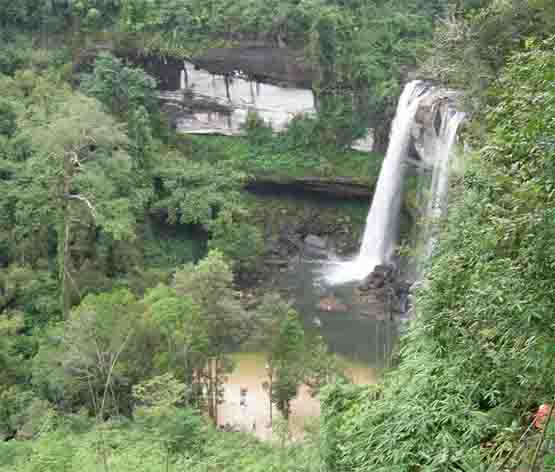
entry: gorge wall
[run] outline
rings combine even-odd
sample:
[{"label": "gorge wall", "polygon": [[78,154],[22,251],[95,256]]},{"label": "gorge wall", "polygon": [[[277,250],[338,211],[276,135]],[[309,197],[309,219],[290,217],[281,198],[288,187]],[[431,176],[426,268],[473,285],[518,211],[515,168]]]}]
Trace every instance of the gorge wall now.
[{"label": "gorge wall", "polygon": [[[312,88],[316,78],[316,72],[308,63],[301,52],[285,47],[279,48],[260,45],[247,45],[231,48],[212,48],[203,55],[181,63],[174,61],[151,64],[162,73],[160,98],[176,129],[185,134],[211,134],[231,136],[243,135],[242,129],[249,112],[255,113],[277,132],[283,131],[294,116],[317,114],[318,105]],[[371,152],[373,145],[373,134],[370,130],[365,137],[354,142],[353,149]]]}]

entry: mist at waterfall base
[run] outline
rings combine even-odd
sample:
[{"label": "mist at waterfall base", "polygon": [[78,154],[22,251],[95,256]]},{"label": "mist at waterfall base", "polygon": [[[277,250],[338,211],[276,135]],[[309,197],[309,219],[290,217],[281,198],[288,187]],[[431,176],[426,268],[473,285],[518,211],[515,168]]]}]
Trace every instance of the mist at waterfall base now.
[{"label": "mist at waterfall base", "polygon": [[[398,241],[402,194],[412,129],[418,108],[422,101],[436,93],[436,89],[421,81],[411,81],[405,88],[400,98],[392,125],[389,145],[375,189],[360,248],[358,255],[354,259],[330,261],[324,268],[324,280],[331,285],[338,285],[364,280],[378,265],[389,264],[393,261]],[[433,250],[436,238],[433,221],[441,216],[448,188],[449,161],[455,141],[458,127],[464,118],[464,114],[449,108],[442,115],[441,126],[425,161],[431,164],[432,181],[424,211],[426,222],[421,237],[425,239],[424,244],[425,249],[424,259],[429,259]]]},{"label": "mist at waterfall base", "polygon": [[340,284],[364,279],[376,266],[389,260],[393,253],[398,224],[403,176],[403,161],[406,155],[410,136],[410,129],[420,101],[422,97],[423,87],[422,82],[414,81],[406,86],[400,98],[391,130],[389,147],[381,169],[368,217],[360,250],[356,258],[346,261],[338,261],[331,263],[325,276],[326,281],[331,284]]}]

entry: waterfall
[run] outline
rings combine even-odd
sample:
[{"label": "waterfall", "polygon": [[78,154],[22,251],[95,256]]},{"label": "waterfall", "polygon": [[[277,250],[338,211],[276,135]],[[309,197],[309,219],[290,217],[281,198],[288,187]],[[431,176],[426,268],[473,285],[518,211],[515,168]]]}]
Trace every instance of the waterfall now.
[{"label": "waterfall", "polygon": [[[368,216],[359,253],[353,260],[338,262],[325,275],[327,283],[338,284],[364,279],[378,265],[392,263],[398,239],[402,193],[412,128],[415,123],[415,117],[421,101],[439,92],[419,81],[413,81],[406,86],[399,100],[395,117],[391,129],[389,146],[381,169]],[[422,166],[426,167],[427,163],[432,163],[432,179],[429,203],[424,206],[427,220],[432,221],[441,215],[448,187],[449,157],[455,140],[458,127],[465,115],[447,106],[446,110],[434,110],[434,114],[441,113],[441,126],[426,150],[426,155]],[[433,222],[427,225],[425,229],[426,247],[424,256],[429,256],[434,249]]]},{"label": "waterfall", "polygon": [[359,254],[354,260],[340,263],[334,267],[326,276],[328,283],[338,284],[356,280],[361,280],[369,274],[377,265],[388,262],[393,254],[397,236],[404,171],[404,163],[407,153],[411,128],[419,103],[426,94],[426,87],[421,81],[413,81],[406,86],[399,100],[395,117],[392,124],[389,146],[380,173],[369,213]]},{"label": "waterfall", "polygon": [[436,140],[434,155],[430,156],[433,163],[431,188],[429,194],[429,199],[426,210],[423,234],[425,247],[424,256],[424,261],[429,260],[433,252],[437,239],[435,232],[438,220],[442,215],[445,208],[448,189],[449,166],[453,151],[458,129],[465,117],[465,113],[454,110],[448,106],[442,115],[441,123],[441,127]]},{"label": "waterfall", "polygon": [[180,72],[180,90],[185,90],[188,86],[188,78],[187,63],[184,62],[183,68]]},{"label": "waterfall", "polygon": [[377,183],[372,203],[367,220],[359,256],[360,274],[357,278],[363,277],[373,270],[376,265],[390,261],[395,249],[397,239],[405,165],[410,137],[410,132],[419,103],[429,93],[423,87],[423,83],[415,81],[408,84],[400,98],[390,137],[390,142]]}]

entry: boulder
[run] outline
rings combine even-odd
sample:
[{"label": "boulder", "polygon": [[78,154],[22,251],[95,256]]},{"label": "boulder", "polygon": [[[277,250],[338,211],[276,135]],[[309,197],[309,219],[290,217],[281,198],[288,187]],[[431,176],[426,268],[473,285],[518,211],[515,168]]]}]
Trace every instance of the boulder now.
[{"label": "boulder", "polygon": [[348,309],[347,305],[343,304],[334,296],[330,295],[331,296],[322,297],[318,305],[318,310],[326,312],[346,312]]},{"label": "boulder", "polygon": [[357,290],[361,292],[368,292],[370,291],[370,287],[368,283],[367,278],[366,278],[357,286]]},{"label": "boulder", "polygon": [[454,109],[456,109],[456,102],[460,94],[452,90],[440,88],[434,88],[432,93],[420,102],[416,112],[414,122],[411,129],[411,141],[409,145],[409,155],[414,159],[420,160],[427,165],[434,165],[432,161],[437,143],[438,136],[440,135],[443,118]]},{"label": "boulder", "polygon": [[311,246],[313,248],[325,250],[327,246],[327,244],[326,240],[318,236],[311,234],[310,234],[305,237],[304,241],[307,246]]},{"label": "boulder", "polygon": [[286,257],[299,251],[302,246],[302,242],[299,236],[295,233],[288,227],[281,229],[276,245],[274,245],[274,249],[277,249],[276,254],[282,257]]},{"label": "boulder", "polygon": [[384,287],[388,283],[393,282],[394,278],[394,267],[390,265],[379,265],[374,268],[373,272],[368,275],[358,287],[360,291],[366,292],[373,289],[380,289]]},{"label": "boulder", "polygon": [[34,436],[32,432],[23,430],[18,430],[14,438],[18,441],[27,441],[32,440]]}]

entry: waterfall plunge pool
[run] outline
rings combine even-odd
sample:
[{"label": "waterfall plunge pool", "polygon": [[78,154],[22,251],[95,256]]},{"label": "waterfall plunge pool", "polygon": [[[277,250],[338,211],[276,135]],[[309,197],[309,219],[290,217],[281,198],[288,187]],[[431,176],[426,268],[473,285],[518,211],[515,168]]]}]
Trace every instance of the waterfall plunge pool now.
[{"label": "waterfall plunge pool", "polygon": [[[265,227],[266,234],[278,234],[286,227],[295,226],[295,222],[313,221],[310,230],[320,234],[329,244],[329,249],[317,250],[306,245],[302,250],[289,258],[287,266],[276,270],[266,286],[267,290],[278,290],[284,298],[291,301],[298,312],[308,336],[321,336],[332,354],[337,355],[346,374],[356,384],[374,384],[382,370],[391,365],[391,355],[398,338],[398,320],[391,317],[384,303],[378,300],[368,304],[368,299],[359,297],[355,282],[332,287],[324,278],[326,268],[336,256],[334,249],[347,227],[337,225],[330,234],[325,235],[317,230],[325,230],[331,222],[340,220],[349,221],[350,238],[358,244],[368,209],[368,199],[345,200],[304,191],[296,187],[283,187],[252,191],[248,197],[255,207],[254,218]],[[232,356],[236,366],[223,387],[223,403],[219,406],[218,424],[253,433],[261,439],[272,439],[272,432],[269,426],[270,410],[268,393],[264,386],[269,380],[266,368],[266,353],[254,349],[249,352],[238,352]],[[308,387],[302,387],[292,403],[290,426],[293,437],[301,437],[304,428],[320,415],[319,399],[311,397]],[[272,412],[274,420],[279,415],[274,404]]]}]

